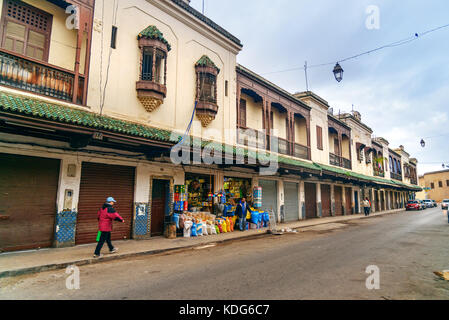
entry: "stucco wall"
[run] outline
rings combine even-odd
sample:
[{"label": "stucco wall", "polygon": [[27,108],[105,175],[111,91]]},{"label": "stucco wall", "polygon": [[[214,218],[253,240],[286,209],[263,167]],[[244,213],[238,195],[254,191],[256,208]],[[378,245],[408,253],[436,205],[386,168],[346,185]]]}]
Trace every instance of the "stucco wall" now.
[{"label": "stucco wall", "polygon": [[[216,118],[207,128],[203,128],[196,117],[191,133],[199,137],[221,141],[225,135],[225,128],[231,128],[228,144],[235,142],[236,111],[236,54],[200,31],[205,30],[199,22],[194,22],[188,14],[167,9],[166,4],[157,1],[131,0],[124,2],[120,2],[115,25],[118,27],[117,48],[112,50],[109,64],[110,42],[113,12],[112,6],[104,6],[104,21],[102,21],[103,9],[100,1],[96,2],[92,51],[93,53],[90,74],[91,84],[87,103],[96,112],[100,112],[100,80],[104,89],[108,65],[109,65],[109,76],[103,113],[117,117],[183,133],[187,127],[193,112],[196,89],[195,63],[205,54],[221,69],[217,79],[217,98],[219,109]],[[136,94],[136,82],[139,78],[140,58],[137,35],[149,25],[154,25],[163,33],[164,37],[170,44],[172,49],[168,54],[167,63],[167,95],[162,106],[150,113],[145,111]],[[225,96],[225,81],[229,82],[228,96]],[[102,29],[104,33],[103,54],[101,56],[102,39]]]}]

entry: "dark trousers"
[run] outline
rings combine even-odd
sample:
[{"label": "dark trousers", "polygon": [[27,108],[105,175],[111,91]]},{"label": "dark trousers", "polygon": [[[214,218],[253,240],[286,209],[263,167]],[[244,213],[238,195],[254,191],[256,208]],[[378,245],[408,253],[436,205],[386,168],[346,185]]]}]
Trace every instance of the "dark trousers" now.
[{"label": "dark trousers", "polygon": [[242,217],[239,217],[239,227],[240,231],[245,231],[246,229],[246,216]]},{"label": "dark trousers", "polygon": [[110,251],[112,251],[114,248],[111,241],[111,232],[101,232],[101,234],[100,239],[98,243],[95,251],[95,255],[100,255],[101,250],[105,242],[106,242],[108,246]]},{"label": "dark trousers", "polygon": [[369,216],[370,212],[370,207],[364,207],[364,210],[365,216]]}]

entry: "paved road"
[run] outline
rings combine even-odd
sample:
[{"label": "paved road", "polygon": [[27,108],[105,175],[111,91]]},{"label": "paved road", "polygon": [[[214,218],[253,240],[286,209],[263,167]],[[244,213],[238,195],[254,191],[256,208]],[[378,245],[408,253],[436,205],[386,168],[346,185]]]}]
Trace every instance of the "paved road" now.
[{"label": "paved road", "polygon": [[[449,283],[436,277],[432,271],[449,269],[449,224],[440,209],[428,209],[422,212],[410,212],[353,221],[345,224],[338,223],[307,228],[298,234],[291,234],[239,241],[213,247],[97,264],[80,268],[80,290],[67,290],[65,270],[51,271],[38,274],[0,280],[0,299],[200,299],[426,299],[449,299]],[[368,265],[377,265],[380,271],[380,290],[367,290],[365,284],[368,275],[365,271]]]}]

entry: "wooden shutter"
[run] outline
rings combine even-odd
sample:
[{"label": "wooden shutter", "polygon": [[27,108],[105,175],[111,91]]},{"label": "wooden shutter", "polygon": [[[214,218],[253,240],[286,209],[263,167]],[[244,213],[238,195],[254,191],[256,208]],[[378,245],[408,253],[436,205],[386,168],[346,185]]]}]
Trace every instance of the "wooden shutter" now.
[{"label": "wooden shutter", "polygon": [[319,150],[323,150],[323,143],[322,128],[319,126],[315,127],[317,128],[317,147]]},{"label": "wooden shutter", "polygon": [[50,39],[52,23],[52,16],[45,12],[23,2],[16,0],[8,0],[4,2],[2,17],[2,48],[37,59],[47,61],[48,57]]},{"label": "wooden shutter", "polygon": [[247,116],[246,107],[246,100],[242,99],[240,101],[240,111],[239,109],[240,115],[240,127],[246,128],[247,127],[246,114]]}]

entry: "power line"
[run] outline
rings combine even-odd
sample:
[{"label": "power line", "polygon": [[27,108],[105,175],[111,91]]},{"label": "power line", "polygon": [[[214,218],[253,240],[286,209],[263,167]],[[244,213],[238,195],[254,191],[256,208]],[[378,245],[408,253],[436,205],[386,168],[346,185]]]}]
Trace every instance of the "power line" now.
[{"label": "power line", "polygon": [[[390,43],[362,53],[345,58],[336,60],[339,63],[358,58],[362,56],[370,54],[384,49],[389,48],[400,46],[410,43],[419,39],[424,36],[442,29],[449,27],[449,23],[420,33],[416,33],[412,36],[410,36],[401,40]],[[282,73],[301,70],[305,70],[305,67],[297,67],[293,68],[277,71],[261,74],[266,75]],[[321,67],[333,65],[337,62],[334,61],[332,62],[324,63],[307,66],[308,69]]]}]

